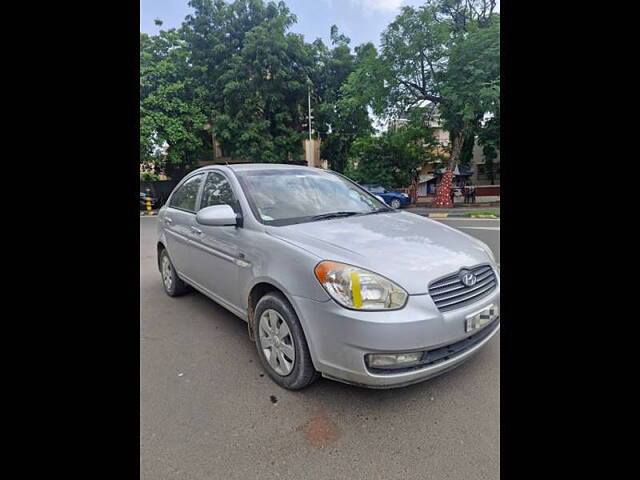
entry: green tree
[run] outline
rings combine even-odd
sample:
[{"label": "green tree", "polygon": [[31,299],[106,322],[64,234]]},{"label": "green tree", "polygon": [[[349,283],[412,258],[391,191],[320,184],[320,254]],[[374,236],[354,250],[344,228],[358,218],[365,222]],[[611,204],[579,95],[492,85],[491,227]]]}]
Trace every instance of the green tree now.
[{"label": "green tree", "polygon": [[381,184],[390,188],[406,187],[411,183],[418,170],[428,159],[432,158],[432,151],[435,145],[433,141],[425,140],[424,128],[410,124],[399,128],[389,130],[377,136],[367,136],[358,138],[353,145],[346,175],[359,182]]},{"label": "green tree", "polygon": [[499,48],[500,25],[498,16],[493,16],[482,28],[479,22],[472,22],[468,25],[466,36],[458,40],[450,49],[446,80],[441,88],[442,94],[446,101],[440,103],[445,126],[453,133],[453,143],[450,168],[457,163],[465,142],[474,138],[476,133],[480,134],[483,127],[482,120],[488,114],[494,115],[499,111],[500,99],[500,75]]},{"label": "green tree", "polygon": [[451,135],[450,170],[458,163],[464,146],[468,149],[481,126],[482,118],[499,107],[499,15],[494,13],[495,0],[429,0],[421,8],[403,7],[401,14],[383,31],[380,55],[372,59],[364,66],[369,70],[355,73],[351,84],[369,82],[361,90],[376,114],[402,117],[415,108],[429,103],[436,106],[440,118]]},{"label": "green tree", "polygon": [[187,60],[188,53],[184,43],[175,29],[160,31],[159,35],[152,36],[142,33],[140,39],[140,163],[153,163],[157,170],[163,170],[169,175],[179,175],[197,160],[206,144],[206,136],[202,129],[206,119],[195,93],[195,86]]},{"label": "green tree", "polygon": [[300,155],[302,150],[304,107],[306,100],[308,77],[313,67],[302,37],[286,31],[296,20],[283,2],[266,4],[261,0],[236,0],[230,4],[220,0],[192,0],[189,4],[196,11],[185,19],[182,30],[191,52],[191,63],[197,68],[201,97],[207,106],[206,113],[215,135],[226,154],[259,162],[285,162]]},{"label": "green tree", "polygon": [[321,157],[327,159],[331,169],[340,172],[344,171],[352,144],[356,138],[373,133],[366,103],[355,101],[342,88],[350,74],[357,69],[362,59],[360,53],[362,49],[357,47],[354,55],[349,47],[350,39],[339,32],[335,24],[331,29],[331,40],[333,48],[329,49],[319,38],[313,43],[314,53],[314,69],[311,76],[314,111],[313,125],[321,137]]}]

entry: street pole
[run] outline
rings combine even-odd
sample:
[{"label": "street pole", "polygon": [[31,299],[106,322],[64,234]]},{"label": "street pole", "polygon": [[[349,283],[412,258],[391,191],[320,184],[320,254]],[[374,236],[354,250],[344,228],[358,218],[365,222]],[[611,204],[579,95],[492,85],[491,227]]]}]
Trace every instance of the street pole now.
[{"label": "street pole", "polygon": [[309,141],[313,140],[312,139],[311,113],[311,102],[310,89],[310,85],[308,88],[308,120],[309,126],[308,124],[309,130]]}]

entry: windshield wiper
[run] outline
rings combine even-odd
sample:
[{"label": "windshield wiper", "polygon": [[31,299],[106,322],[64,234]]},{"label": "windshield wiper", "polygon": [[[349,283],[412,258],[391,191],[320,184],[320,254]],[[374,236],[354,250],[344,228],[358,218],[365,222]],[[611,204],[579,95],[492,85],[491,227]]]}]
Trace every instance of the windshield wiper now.
[{"label": "windshield wiper", "polygon": [[364,215],[368,215],[380,213],[386,213],[400,211],[392,208],[388,208],[386,209],[380,209],[365,213],[364,214]]},{"label": "windshield wiper", "polygon": [[335,212],[317,215],[310,218],[311,221],[321,220],[334,218],[345,217],[362,214],[364,212],[346,211],[338,211],[340,212]]}]

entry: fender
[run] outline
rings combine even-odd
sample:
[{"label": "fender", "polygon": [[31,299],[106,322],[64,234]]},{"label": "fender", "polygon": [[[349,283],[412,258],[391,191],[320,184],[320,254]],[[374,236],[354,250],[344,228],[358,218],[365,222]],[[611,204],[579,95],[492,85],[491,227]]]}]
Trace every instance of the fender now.
[{"label": "fender", "polygon": [[[241,306],[246,311],[246,315],[250,340],[255,340],[252,322],[253,312],[249,312],[249,295],[255,286],[261,283],[267,283],[277,288],[285,297],[294,310],[298,318],[302,319],[302,315],[295,301],[293,296],[284,285],[274,278],[265,276],[261,276],[253,279],[244,293],[242,298],[245,303]],[[303,320],[300,323],[304,333],[306,334]],[[331,300],[327,293],[325,302]]]}]

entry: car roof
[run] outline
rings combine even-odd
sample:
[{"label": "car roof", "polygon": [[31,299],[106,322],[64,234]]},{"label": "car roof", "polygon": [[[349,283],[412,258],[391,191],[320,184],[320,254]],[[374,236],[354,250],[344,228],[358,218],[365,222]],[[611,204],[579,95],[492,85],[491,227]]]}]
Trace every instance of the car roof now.
[{"label": "car roof", "polygon": [[261,163],[248,163],[244,164],[229,164],[224,166],[226,166],[234,171],[261,170],[293,169],[310,170],[316,171],[323,170],[316,167],[310,167],[301,165],[291,164],[283,164]]}]

